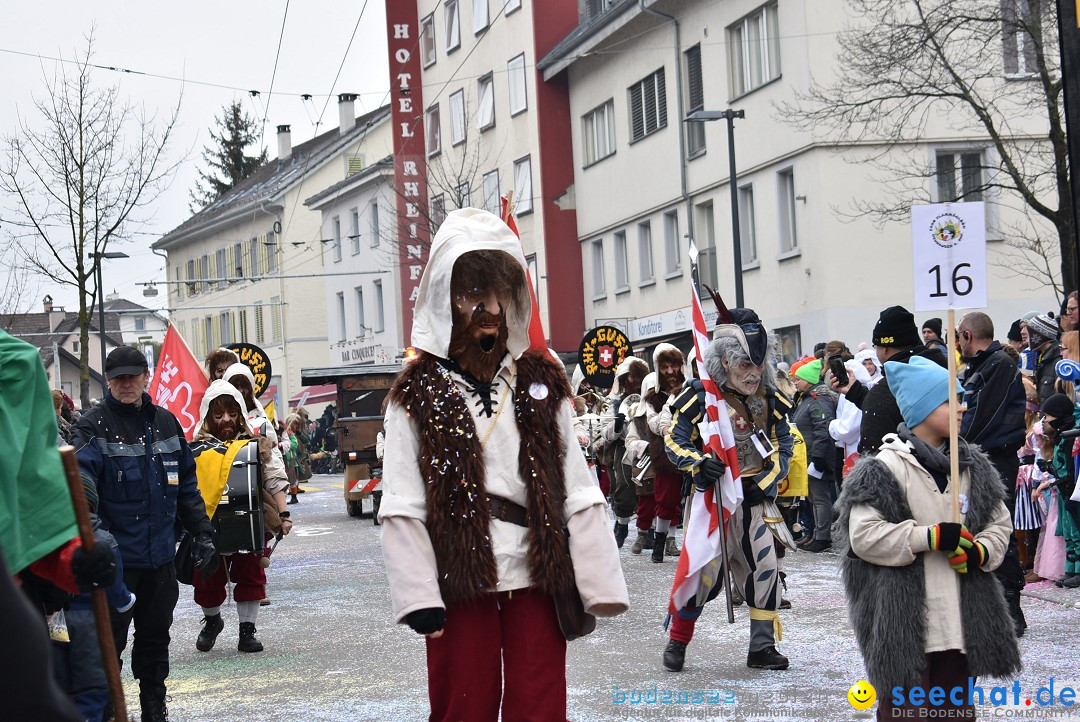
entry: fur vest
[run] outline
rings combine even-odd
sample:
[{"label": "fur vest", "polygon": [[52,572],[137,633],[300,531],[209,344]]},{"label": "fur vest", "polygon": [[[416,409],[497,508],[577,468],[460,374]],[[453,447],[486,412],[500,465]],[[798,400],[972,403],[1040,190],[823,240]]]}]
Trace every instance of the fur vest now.
[{"label": "fur vest", "polygon": [[[652,467],[655,474],[677,474],[681,473],[670,460],[667,455],[663,436],[653,434],[651,430],[647,430],[647,436]],[[652,391],[643,399],[655,413],[660,413],[671,396],[665,392],[659,391]]]},{"label": "fur vest", "polygon": [[[441,595],[448,606],[466,603],[495,588],[498,581],[497,566],[488,536],[491,517],[485,486],[484,451],[468,402],[438,358],[423,352],[399,376],[391,392],[391,400],[403,407],[416,423],[419,434],[419,468],[425,482],[428,531],[436,557]],[[575,583],[563,516],[565,493],[563,463],[566,452],[558,418],[571,391],[564,372],[544,353],[525,352],[516,362],[516,386],[513,390],[513,409],[521,440],[517,472],[526,487],[528,519],[528,562],[533,587],[552,595]],[[545,397],[538,399],[540,386],[547,387]]]},{"label": "fur vest", "polygon": [[[910,565],[895,567],[876,565],[860,559],[851,551],[848,533],[851,507],[857,504],[871,504],[890,524],[914,517],[897,479],[887,465],[875,457],[864,456],[845,480],[837,506],[838,518],[833,527],[833,540],[841,554],[841,571],[849,606],[849,615],[871,684],[878,690],[889,690],[897,686],[908,688],[919,683],[921,669],[925,666],[925,578],[922,554]],[[1007,677],[1018,671],[1022,665],[1001,583],[994,574],[971,564],[959,580],[964,645],[971,676]],[[973,459],[970,469],[969,509],[964,520],[973,536],[985,528],[1003,497],[1004,487],[984,453],[970,446]]]}]

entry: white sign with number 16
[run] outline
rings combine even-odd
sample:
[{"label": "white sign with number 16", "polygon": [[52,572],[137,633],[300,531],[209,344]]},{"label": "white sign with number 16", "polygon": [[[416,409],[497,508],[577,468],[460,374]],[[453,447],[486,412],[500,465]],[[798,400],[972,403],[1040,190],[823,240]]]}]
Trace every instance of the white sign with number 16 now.
[{"label": "white sign with number 16", "polygon": [[983,202],[968,202],[912,206],[912,227],[915,303],[915,311],[982,308],[987,307],[985,207]]}]

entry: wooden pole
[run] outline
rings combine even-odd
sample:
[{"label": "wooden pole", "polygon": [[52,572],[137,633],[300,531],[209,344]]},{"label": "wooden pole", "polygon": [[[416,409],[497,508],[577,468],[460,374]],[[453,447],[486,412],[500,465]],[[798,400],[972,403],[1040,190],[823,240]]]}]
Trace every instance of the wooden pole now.
[{"label": "wooden pole", "polygon": [[[125,697],[120,674],[119,662],[113,637],[111,619],[105,589],[98,588],[91,593],[92,606],[102,660],[108,684],[115,720],[128,720]],[[87,552],[91,551],[96,545],[88,508],[73,447],[68,445],[59,448],[74,509],[80,538],[82,545]]]},{"label": "wooden pole", "polygon": [[956,358],[953,339],[956,332],[955,312],[954,308],[948,308],[947,315],[946,355],[948,359],[949,383],[948,387],[949,417],[950,480],[953,521],[957,523],[961,522],[960,515],[959,490],[960,477],[958,461],[959,411],[959,404],[955,391],[957,375]]},{"label": "wooden pole", "polygon": [[[719,488],[721,481],[719,479],[712,489],[717,507],[720,511],[721,518],[720,533],[722,564],[722,572],[724,576],[724,585],[727,617],[729,624],[735,624],[732,599],[728,547],[726,538],[728,525],[723,523],[723,509],[722,498]],[[734,515],[727,521],[731,524]]]}]

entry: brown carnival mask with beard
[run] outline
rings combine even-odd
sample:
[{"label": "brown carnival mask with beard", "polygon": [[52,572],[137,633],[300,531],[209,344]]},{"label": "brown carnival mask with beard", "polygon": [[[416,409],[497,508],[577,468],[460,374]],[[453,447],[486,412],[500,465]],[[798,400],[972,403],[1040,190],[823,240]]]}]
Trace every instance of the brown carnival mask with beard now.
[{"label": "brown carnival mask with beard", "polygon": [[229,441],[235,439],[243,427],[244,414],[234,399],[228,396],[219,396],[211,401],[208,407],[207,417],[204,421],[204,425],[207,431],[216,438],[223,441]]},{"label": "brown carnival mask with beard", "polygon": [[499,251],[482,250],[467,252],[457,260],[453,268],[451,280],[451,296],[453,323],[449,346],[449,355],[459,367],[478,380],[487,383],[493,379],[507,351],[508,326],[507,314],[516,292],[525,282],[523,268],[509,255]]},{"label": "brown carnival mask with beard", "polygon": [[660,389],[669,394],[674,394],[680,389],[685,381],[682,357],[681,353],[668,351],[659,355],[657,367]]}]

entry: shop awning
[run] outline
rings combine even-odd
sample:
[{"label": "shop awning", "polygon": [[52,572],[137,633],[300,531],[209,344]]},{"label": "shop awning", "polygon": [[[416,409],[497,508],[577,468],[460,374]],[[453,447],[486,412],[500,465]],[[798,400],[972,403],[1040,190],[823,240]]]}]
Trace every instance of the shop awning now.
[{"label": "shop awning", "polygon": [[290,398],[288,403],[290,408],[300,407],[309,404],[333,402],[336,400],[337,390],[336,384],[323,384],[304,388],[303,390]]}]

